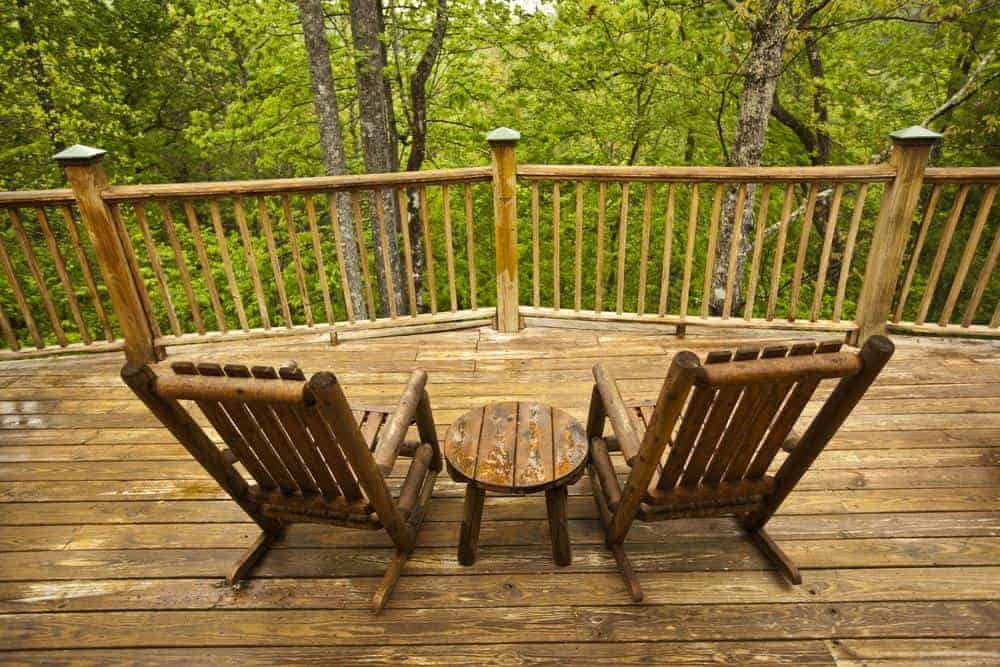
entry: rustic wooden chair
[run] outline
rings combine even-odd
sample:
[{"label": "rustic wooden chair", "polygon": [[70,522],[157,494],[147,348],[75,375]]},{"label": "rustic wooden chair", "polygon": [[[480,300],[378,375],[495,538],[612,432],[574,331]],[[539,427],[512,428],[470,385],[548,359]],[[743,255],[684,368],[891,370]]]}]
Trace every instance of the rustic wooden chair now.
[{"label": "rustic wooden chair", "polygon": [[[225,580],[232,586],[248,574],[289,522],[317,522],[353,528],[385,529],[398,549],[371,601],[375,613],[382,610],[413,547],[442,462],[423,371],[414,371],[395,411],[353,411],[333,373],[319,372],[307,381],[299,369],[233,365],[181,362],[172,364],[172,373],[133,363],[124,366],[121,377],[178,440],[260,527],[263,532],[239,560]],[[412,450],[413,458],[397,498],[393,499],[385,479],[404,447],[404,438],[412,423],[416,423],[421,440]],[[179,400],[193,400],[228,447],[219,449]]]},{"label": "rustic wooden chair", "polygon": [[[680,352],[674,357],[656,402],[625,403],[611,374],[600,363],[593,368],[596,382],[592,395],[587,428],[591,457],[589,471],[592,489],[606,533],[606,544],[612,551],[633,600],[642,601],[642,590],[622,545],[634,520],[650,521],[686,517],[736,515],[755,544],[791,583],[801,583],[800,571],[764,530],[765,526],[862,397],[891,356],[895,347],[887,337],[873,336],[858,353],[840,352],[840,342],[769,347],[710,353],[703,366],[692,352]],[[792,428],[822,379],[840,379],[801,437],[793,435]],[[617,445],[630,468],[624,490],[620,485],[608,451]],[[781,448],[790,452],[773,475],[767,473]],[[606,418],[611,423],[615,438],[602,437]]]}]

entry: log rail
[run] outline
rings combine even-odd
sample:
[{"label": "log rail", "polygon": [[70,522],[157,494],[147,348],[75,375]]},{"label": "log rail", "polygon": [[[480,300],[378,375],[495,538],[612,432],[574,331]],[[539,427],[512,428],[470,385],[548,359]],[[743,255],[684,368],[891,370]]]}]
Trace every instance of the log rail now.
[{"label": "log rail", "polygon": [[[1000,222],[994,212],[1000,167],[925,167],[934,134],[918,128],[893,134],[894,155],[888,164],[828,167],[667,167],[516,164],[517,133],[503,128],[490,134],[493,166],[367,175],[150,185],[108,185],[101,162],[104,152],[77,146],[56,157],[67,167],[71,188],[0,193],[0,332],[6,345],[0,358],[74,351],[120,349],[141,362],[160,356],[167,345],[306,332],[367,336],[492,324],[510,333],[527,324],[569,320],[637,322],[835,331],[859,338],[881,331],[1000,337]],[[725,219],[742,219],[727,235]],[[350,290],[352,269],[360,289]]]}]

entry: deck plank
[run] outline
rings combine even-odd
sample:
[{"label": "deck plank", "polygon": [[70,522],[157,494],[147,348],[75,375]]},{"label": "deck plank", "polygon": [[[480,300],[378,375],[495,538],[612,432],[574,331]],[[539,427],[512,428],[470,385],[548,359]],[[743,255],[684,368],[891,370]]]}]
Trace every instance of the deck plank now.
[{"label": "deck plank", "polygon": [[[371,617],[367,603],[393,551],[385,535],[312,525],[294,525],[240,591],[217,586],[229,565],[257,534],[253,525],[131,395],[116,376],[122,357],[115,353],[0,362],[0,662],[19,664],[331,664],[556,664],[571,654],[577,664],[670,664],[685,663],[900,664],[932,658],[937,664],[981,664],[1000,659],[1000,343],[895,337],[898,354],[768,528],[804,570],[803,586],[786,586],[729,518],[637,524],[630,535],[630,555],[644,583],[646,604],[631,606],[603,540],[586,478],[571,488],[568,509],[575,561],[566,569],[551,564],[544,503],[538,498],[489,498],[479,542],[488,548],[473,568],[458,568],[453,561],[462,511],[462,486],[440,477],[416,550],[384,616]],[[516,337],[482,329],[346,342],[332,348],[320,334],[252,342],[191,345],[170,350],[170,358],[283,365],[293,359],[306,371],[334,369],[353,402],[392,406],[415,366],[429,371],[428,388],[440,432],[468,408],[495,400],[541,400],[584,418],[596,361],[605,361],[628,400],[655,396],[671,356],[686,348],[702,354],[711,349],[802,338],[785,332],[690,329],[684,341],[651,330],[615,331],[530,327]],[[808,419],[830,389],[823,387],[805,410]],[[390,478],[390,488],[399,487],[403,465]]]}]

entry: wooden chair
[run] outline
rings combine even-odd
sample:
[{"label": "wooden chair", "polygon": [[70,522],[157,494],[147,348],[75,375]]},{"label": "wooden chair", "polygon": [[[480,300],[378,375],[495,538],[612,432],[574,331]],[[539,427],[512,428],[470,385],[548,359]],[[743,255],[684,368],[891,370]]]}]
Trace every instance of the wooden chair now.
[{"label": "wooden chair", "polygon": [[[442,462],[423,371],[414,370],[394,412],[352,410],[335,375],[327,372],[316,373],[307,382],[300,369],[240,366],[182,362],[172,364],[173,372],[162,372],[146,365],[128,364],[122,370],[122,378],[177,439],[263,530],[252,546],[241,556],[226,579],[231,586],[248,574],[289,522],[317,522],[353,528],[386,529],[397,551],[371,601],[375,613],[381,612],[411,552]],[[412,451],[413,458],[398,496],[394,499],[385,481],[403,447],[405,434],[415,422],[421,439]],[[228,447],[219,449],[179,400],[193,400]]]},{"label": "wooden chair", "polygon": [[[633,600],[642,601],[642,590],[622,545],[634,520],[650,521],[686,517],[736,515],[755,544],[791,583],[801,583],[800,571],[766,533],[765,526],[868,389],[895,350],[889,338],[873,336],[858,353],[840,352],[840,342],[769,347],[708,354],[704,366],[692,352],[681,352],[674,357],[656,402],[625,403],[610,373],[600,364],[594,367],[595,381],[587,425],[590,454],[589,475],[606,537]],[[840,379],[801,437],[792,434],[792,429],[809,399],[823,379]],[[622,489],[608,452],[618,446],[631,470]],[[789,453],[773,475],[767,473],[783,445]],[[615,439],[602,437],[606,419],[611,423]]]}]

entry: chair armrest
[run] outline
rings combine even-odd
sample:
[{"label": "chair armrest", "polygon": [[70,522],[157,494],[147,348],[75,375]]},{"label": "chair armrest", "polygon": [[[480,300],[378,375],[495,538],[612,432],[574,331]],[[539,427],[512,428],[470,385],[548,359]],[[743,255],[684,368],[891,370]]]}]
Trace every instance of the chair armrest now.
[{"label": "chair armrest", "polygon": [[793,429],[782,443],[782,450],[789,453],[793,451],[798,444],[802,435]]},{"label": "chair armrest", "polygon": [[424,389],[427,379],[427,373],[421,370],[414,370],[411,375],[407,385],[400,398],[396,409],[388,418],[383,428],[374,452],[374,456],[376,464],[384,476],[388,476],[393,467],[410,425],[414,422],[419,404],[424,395]]},{"label": "chair armrest", "polygon": [[635,457],[639,454],[641,441],[631,415],[623,400],[613,377],[603,364],[596,364],[593,369],[597,389],[600,394],[606,416],[610,422],[626,462],[631,466]]},{"label": "chair armrest", "polygon": [[607,446],[603,438],[596,437],[591,439],[590,450],[592,468],[595,472],[611,511],[615,511],[620,503],[621,499],[621,487],[608,452]]},{"label": "chair armrest", "polygon": [[404,481],[401,487],[397,501],[397,508],[405,518],[409,518],[417,504],[420,493],[425,481],[433,456],[433,448],[428,444],[423,444],[418,447],[410,464]]}]

